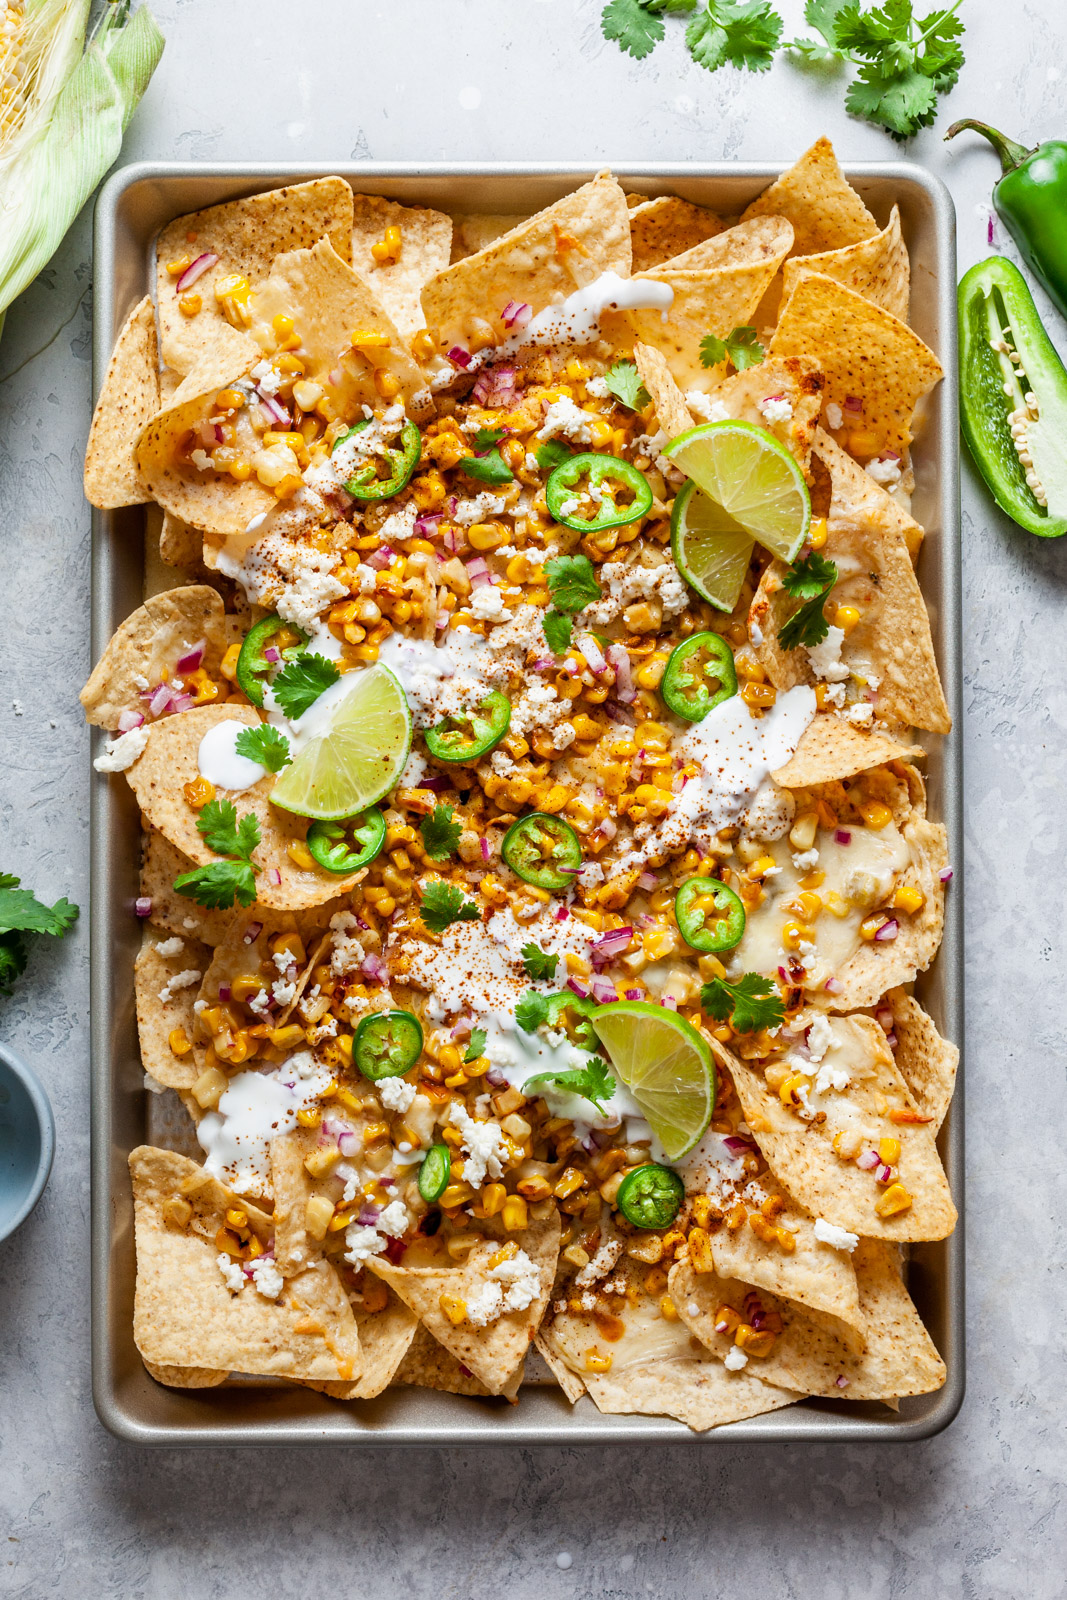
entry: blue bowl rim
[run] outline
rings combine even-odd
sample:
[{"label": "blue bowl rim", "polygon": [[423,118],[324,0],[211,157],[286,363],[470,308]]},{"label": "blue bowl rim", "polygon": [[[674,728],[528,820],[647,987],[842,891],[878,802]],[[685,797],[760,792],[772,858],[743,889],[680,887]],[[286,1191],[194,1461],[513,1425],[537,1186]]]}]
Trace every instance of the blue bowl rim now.
[{"label": "blue bowl rim", "polygon": [[0,1063],[7,1067],[13,1077],[19,1080],[26,1091],[36,1118],[40,1140],[40,1150],[35,1174],[21,1206],[9,1217],[0,1216],[0,1242],[14,1234],[35,1208],[48,1182],[55,1154],[55,1129],[54,1116],[48,1096],[35,1072],[10,1046],[0,1040]]}]

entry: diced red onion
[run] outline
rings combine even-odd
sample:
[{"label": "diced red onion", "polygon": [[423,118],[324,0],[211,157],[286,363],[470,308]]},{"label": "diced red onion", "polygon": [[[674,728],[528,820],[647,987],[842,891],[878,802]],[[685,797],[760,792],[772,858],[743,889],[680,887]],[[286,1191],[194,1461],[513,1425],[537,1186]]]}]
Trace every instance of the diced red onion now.
[{"label": "diced red onion", "polygon": [[855,1159],[857,1166],[863,1170],[871,1170],[879,1165],[879,1157],[877,1152],[873,1149],[868,1149]]},{"label": "diced red onion", "polygon": [[834,977],[829,977],[824,984],[825,991],[836,994],[842,992],[844,986],[838,978]]},{"label": "diced red onion", "polygon": [[490,572],[484,557],[479,555],[473,558],[465,564],[467,573],[473,587],[482,587],[493,583]]},{"label": "diced red onion", "polygon": [[450,1036],[452,1038],[468,1037],[472,1031],[472,1019],[465,1017],[459,1019],[452,1029]]},{"label": "diced red onion", "polygon": [[578,996],[582,998],[587,998],[589,994],[589,987],[573,976],[568,979],[567,987]]},{"label": "diced red onion", "polygon": [[232,993],[230,984],[219,984],[217,999],[225,1003],[230,1001]]},{"label": "diced red onion", "polygon": [[623,645],[616,642],[608,646],[605,653],[608,664],[613,668],[616,676],[616,697],[625,704],[631,704],[636,699],[636,691],[633,683],[629,653]]},{"label": "diced red onion", "polygon": [[269,868],[267,874],[268,881],[273,885],[278,886],[282,883],[281,873],[278,868]]},{"label": "diced red onion", "polygon": [[207,639],[201,639],[182,656],[178,659],[175,669],[178,673],[185,673],[194,671],[200,667],[206,649]]},{"label": "diced red onion", "polygon": [[603,703],[603,708],[608,718],[614,723],[631,727],[636,727],[636,720],[632,712],[620,704],[609,699]]},{"label": "diced red onion", "polygon": [[381,1177],[377,1179],[378,1186],[387,1190],[391,1190],[396,1188],[396,1180],[388,1177]]},{"label": "diced red onion", "polygon": [[496,1088],[502,1087],[507,1084],[507,1076],[498,1068],[490,1067],[485,1074],[486,1081]]},{"label": "diced red onion", "polygon": [[662,997],[660,1002],[662,1006],[672,1011],[678,1011],[678,1001],[673,995],[666,995]]},{"label": "diced red onion", "polygon": [[874,936],[876,941],[885,942],[891,941],[897,937],[899,932],[899,924],[896,918],[889,920],[878,929]]},{"label": "diced red onion", "polygon": [[649,870],[641,873],[637,880],[637,886],[646,891],[650,891],[659,887],[659,878]]},{"label": "diced red onion", "polygon": [[387,545],[383,545],[376,551],[370,553],[366,558],[365,564],[377,571],[388,567],[394,556],[394,551]]},{"label": "diced red onion", "polygon": [[177,714],[192,709],[196,703],[194,696],[184,693],[172,699],[169,712]]},{"label": "diced red onion", "polygon": [[939,880],[944,883],[949,882],[953,876],[953,870],[951,867],[947,867],[939,872]]},{"label": "diced red onion", "polygon": [[272,664],[278,664],[281,660],[281,652],[274,646],[267,646],[263,652],[263,656],[266,661]]},{"label": "diced red onion", "polygon": [[574,677],[579,676],[580,670],[577,663],[573,657],[568,656],[564,661],[563,665],[563,669],[569,676]]},{"label": "diced red onion", "polygon": [[569,909],[563,905],[558,905],[554,913],[556,921],[565,921],[569,916]]},{"label": "diced red onion", "polygon": [[732,1152],[743,1151],[750,1151],[755,1148],[754,1143],[740,1135],[728,1135],[723,1138],[724,1145]]},{"label": "diced red onion", "polygon": [[261,403],[273,420],[287,427],[291,424],[291,416],[289,412],[275,397],[264,394],[261,390],[257,390]]},{"label": "diced red onion", "polygon": [[491,859],[491,850],[489,842],[487,838],[483,836],[480,840],[480,849],[483,860],[487,862]]},{"label": "diced red onion", "polygon": [[779,965],[777,968],[777,974],[781,981],[788,984],[790,981],[788,973],[783,965]]},{"label": "diced red onion", "polygon": [[117,730],[120,734],[127,732],[142,725],[145,719],[142,713],[127,709],[119,715]]},{"label": "diced red onion", "polygon": [[876,1008],[875,1019],[887,1034],[891,1032],[893,1028],[893,1013],[891,1008],[886,1006]]},{"label": "diced red onion", "polygon": [[857,414],[863,412],[863,403],[862,398],[853,395],[849,395],[844,398],[842,409],[853,414]]},{"label": "diced red onion", "polygon": [[214,252],[204,252],[195,258],[179,277],[175,285],[175,291],[179,294],[183,293],[191,286],[221,258]]},{"label": "diced red onion", "polygon": [[599,825],[597,831],[598,835],[609,841],[615,837],[617,833],[617,825],[612,818],[606,817]]},{"label": "diced red onion", "polygon": [[585,634],[578,640],[578,645],[592,673],[597,676],[601,675],[607,668],[608,663],[596,639],[590,634]]},{"label": "diced red onion", "polygon": [[358,1223],[363,1226],[373,1226],[381,1215],[381,1208],[376,1207],[369,1205],[364,1205],[360,1210],[357,1216]]},{"label": "diced red onion", "polygon": [[843,846],[847,846],[851,844],[851,831],[838,828],[835,832],[834,836],[835,842]]},{"label": "diced red onion", "polygon": [[526,302],[519,302],[513,299],[501,310],[501,319],[505,327],[510,328],[516,327],[521,328],[528,324],[532,316],[532,305]]},{"label": "diced red onion", "polygon": [[449,523],[443,537],[443,547],[450,554],[457,554],[466,546],[466,539],[462,529]]},{"label": "diced red onion", "polygon": [[262,930],[263,925],[262,922],[252,922],[248,926],[243,937],[243,941],[246,945],[250,945],[255,942]]},{"label": "diced red onion", "polygon": [[636,988],[632,988],[625,991],[625,997],[629,1000],[641,1000],[645,997],[643,990]]},{"label": "diced red onion", "polygon": [[383,959],[378,955],[372,953],[365,956],[361,964],[361,973],[373,982],[384,983],[388,976],[388,969]]},{"label": "diced red onion", "polygon": [[633,936],[633,929],[630,925],[608,931],[590,945],[590,955],[594,965],[602,965],[614,959],[629,947]]},{"label": "diced red onion", "polygon": [[615,986],[610,980],[598,974],[592,977],[590,985],[592,996],[599,1004],[614,1003],[618,998]]},{"label": "diced red onion", "polygon": [[471,353],[457,345],[450,348],[447,353],[447,358],[456,365],[464,369],[469,366],[472,358]]},{"label": "diced red onion", "polygon": [[894,1031],[891,1030],[886,1036],[886,1042],[891,1050],[895,1050],[898,1043],[898,1039]]},{"label": "diced red onion", "polygon": [[347,1128],[338,1134],[338,1145],[343,1157],[348,1158],[353,1157],[358,1154],[360,1146],[359,1136],[353,1131]]},{"label": "diced red onion", "polygon": [[995,243],[995,238],[994,217],[992,212],[990,212],[987,221],[987,245],[992,248]]},{"label": "diced red onion", "polygon": [[134,909],[135,915],[139,918],[146,918],[150,916],[152,912],[152,900],[148,897],[138,897],[134,902]]},{"label": "diced red onion", "polygon": [[885,450],[879,459],[887,461],[898,462],[902,459],[899,453],[892,450]]},{"label": "diced red onion", "polygon": [[472,396],[476,402],[487,408],[500,408],[513,405],[518,397],[514,367],[495,367],[484,370],[477,379],[472,392]]},{"label": "diced red onion", "polygon": [[451,778],[447,776],[438,774],[433,776],[420,779],[418,787],[423,788],[435,793],[441,793],[450,789],[454,786]]},{"label": "diced red onion", "polygon": [[169,708],[173,697],[170,689],[162,683],[154,693],[149,704],[149,713],[154,717],[159,717]]},{"label": "diced red onion", "polygon": [[887,1184],[892,1180],[893,1174],[893,1169],[887,1164],[881,1162],[875,1174],[877,1181],[882,1184]]},{"label": "diced red onion", "polygon": [[413,529],[414,534],[419,537],[435,537],[438,530],[438,525],[442,519],[442,513],[436,512],[428,514],[420,514],[416,519]]},{"label": "diced red onion", "polygon": [[[840,1389],[848,1388],[850,1380],[843,1375],[839,1375],[835,1381],[835,1385]],[[992,239],[990,239],[989,243],[992,243]],[[992,225],[990,221],[990,229]]]},{"label": "diced red onion", "polygon": [[597,1144],[591,1133],[581,1141],[581,1147],[585,1153],[591,1155],[597,1153],[600,1147]]}]

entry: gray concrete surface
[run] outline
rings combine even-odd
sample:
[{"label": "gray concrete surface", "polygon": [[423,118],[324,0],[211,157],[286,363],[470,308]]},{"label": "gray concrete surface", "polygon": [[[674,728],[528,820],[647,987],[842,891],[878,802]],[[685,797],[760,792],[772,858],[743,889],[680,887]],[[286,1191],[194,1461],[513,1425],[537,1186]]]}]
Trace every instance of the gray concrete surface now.
[{"label": "gray concrete surface", "polygon": [[[1065,1111],[1062,1006],[1067,689],[1062,668],[1067,544],[1044,544],[1013,529],[991,506],[968,467],[964,487],[967,828],[968,984],[969,1393],[958,1421],[942,1436],[918,1447],[619,1451],[140,1453],[107,1437],[94,1415],[89,1390],[87,924],[56,948],[38,947],[15,999],[0,1002],[0,1029],[39,1069],[55,1105],[60,1145],[50,1189],[34,1217],[0,1252],[0,1593],[16,1597],[242,1600],[261,1594],[468,1597],[784,1596],[792,1600],[1055,1600],[1065,1589],[1064,1232],[1060,1202]],[[652,59],[636,65],[598,35],[601,0],[256,0],[156,0],[168,51],[126,139],[125,159],[416,159],[789,160],[826,130],[844,158],[888,158],[898,150],[881,132],[844,116],[841,85],[781,62],[764,78],[727,70],[711,78],[688,63],[676,25]],[[5,599],[0,672],[0,868],[19,872],[43,894],[87,900],[88,739],[75,696],[88,671],[89,514],[80,494],[81,458],[90,415],[91,221],[83,214],[50,267],[10,312],[0,351],[0,571]],[[1058,0],[964,0],[968,63],[937,124],[906,150],[948,180],[958,207],[961,267],[986,253],[985,213],[996,163],[974,143],[946,150],[938,136],[952,115],[983,115],[1028,140],[1067,132],[1067,11]],[[781,6],[795,32],[800,0]]]}]

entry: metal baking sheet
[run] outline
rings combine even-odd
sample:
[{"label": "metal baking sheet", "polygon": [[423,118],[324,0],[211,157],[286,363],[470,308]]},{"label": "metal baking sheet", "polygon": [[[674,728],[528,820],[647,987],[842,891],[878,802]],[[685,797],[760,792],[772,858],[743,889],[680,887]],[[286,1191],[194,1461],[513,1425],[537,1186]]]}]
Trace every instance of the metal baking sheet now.
[{"label": "metal baking sheet", "polygon": [[[908,1286],[948,1369],[947,1385],[937,1393],[903,1400],[896,1414],[881,1405],[814,1400],[701,1435],[668,1418],[601,1415],[586,1397],[573,1410],[554,1383],[528,1382],[517,1406],[408,1388],[391,1389],[375,1401],[341,1405],[305,1389],[246,1380],[199,1392],[159,1387],[147,1374],[133,1343],[134,1248],[127,1152],[148,1136],[149,1116],[137,1041],[131,974],[140,934],[131,906],[138,892],[139,817],[132,793],[122,780],[91,783],[92,1356],[94,1401],[101,1421],[115,1435],[140,1445],[228,1445],[367,1444],[422,1445],[677,1443],[713,1450],[718,1443],[908,1441],[931,1437],[953,1421],[964,1393],[963,1075],[941,1137],[942,1154],[962,1220],[949,1240],[912,1247]],[[930,815],[947,823],[953,852],[962,849],[961,611],[955,305],[955,218],[951,199],[940,181],[911,163],[877,163],[846,167],[847,176],[881,220],[898,204],[912,265],[912,324],[942,360],[946,376],[923,410],[914,447],[915,515],[927,531],[918,569],[955,731],[944,740],[928,735]],[[332,167],[143,163],[116,172],[100,193],[95,221],[94,382],[99,391],[118,329],[151,284],[155,234],[171,218],[211,204],[330,173],[343,175],[357,190],[456,212],[532,213],[594,175],[584,166],[340,164]],[[145,508],[92,513],[92,643],[96,660],[114,629],[141,602],[145,551]],[[737,213],[790,163],[613,166],[626,190],[653,195],[671,193],[726,213]],[[957,865],[940,953],[916,991],[946,1036],[963,1041],[962,887]],[[93,755],[103,747],[103,731],[93,730]]]}]

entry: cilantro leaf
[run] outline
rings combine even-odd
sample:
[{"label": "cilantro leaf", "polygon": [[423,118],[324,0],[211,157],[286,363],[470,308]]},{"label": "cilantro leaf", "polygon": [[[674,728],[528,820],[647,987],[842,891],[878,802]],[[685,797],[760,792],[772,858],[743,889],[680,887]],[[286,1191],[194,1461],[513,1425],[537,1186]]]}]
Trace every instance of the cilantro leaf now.
[{"label": "cilantro leaf", "polygon": [[548,441],[540,446],[535,453],[537,462],[542,471],[550,472],[565,461],[570,459],[573,453],[570,449],[559,440],[554,439]]},{"label": "cilantro leaf", "polygon": [[602,592],[595,570],[588,556],[582,555],[566,555],[553,558],[544,563],[554,608],[561,612],[576,613],[600,597]]},{"label": "cilantro leaf", "polygon": [[16,931],[42,933],[57,937],[62,936],[78,917],[78,907],[63,898],[50,907],[38,901],[30,890],[18,887],[19,880],[5,874],[0,892],[0,934]]},{"label": "cilantro leaf", "polygon": [[571,618],[554,609],[549,609],[542,618],[542,626],[549,648],[557,655],[564,654],[571,642],[573,623]]},{"label": "cilantro leaf", "polygon": [[529,1033],[543,1025],[557,1030],[564,1026],[566,1011],[577,1012],[579,1020],[573,1022],[573,1037],[581,1045],[591,1050],[598,1049],[598,1040],[588,1016],[596,1007],[596,1003],[567,989],[546,996],[529,990],[516,1005],[515,1016],[520,1028]]},{"label": "cilantro leaf", "polygon": [[784,1009],[776,986],[769,980],[755,973],[747,973],[735,984],[716,978],[701,987],[701,1004],[703,1009],[720,1022],[727,1022],[739,1033],[751,1033],[780,1026],[784,1018]]},{"label": "cilantro leaf", "polygon": [[636,412],[643,410],[649,405],[651,398],[641,379],[636,365],[630,361],[618,361],[604,374],[604,381],[611,393],[627,408]]},{"label": "cilantro leaf", "polygon": [[713,367],[728,358],[738,372],[758,364],[764,359],[765,353],[763,346],[758,341],[755,327],[744,325],[733,328],[724,341],[710,333],[702,339],[699,347],[701,363],[705,368]]},{"label": "cilantro leaf", "polygon": [[486,450],[499,443],[505,438],[506,430],[502,427],[493,428],[483,427],[478,430],[474,437],[473,444],[476,451]]},{"label": "cilantro leaf", "polygon": [[820,644],[828,635],[828,626],[824,612],[825,599],[837,581],[838,571],[836,564],[814,551],[788,569],[783,580],[783,586],[787,593],[803,602],[778,631],[778,642],[783,649],[794,649],[800,646],[810,647]]},{"label": "cilantro leaf", "polygon": [[526,1032],[533,1032],[548,1020],[549,1011],[548,998],[534,991],[528,991],[517,1003],[515,1009],[515,1017],[519,1027]]},{"label": "cilantro leaf", "polygon": [[846,111],[884,127],[894,136],[903,139],[934,122],[938,89],[934,82],[915,69],[902,74],[884,74],[871,63],[861,66],[846,95]]},{"label": "cilantro leaf", "polygon": [[480,920],[480,913],[477,906],[472,902],[465,900],[461,890],[457,885],[442,881],[431,881],[421,891],[420,911],[425,925],[432,933],[441,934],[454,922]]},{"label": "cilantro leaf", "polygon": [[432,812],[423,818],[420,824],[420,832],[427,855],[434,861],[444,860],[457,849],[462,830],[461,824],[454,821],[454,809],[449,805],[437,804]]},{"label": "cilantro leaf", "polygon": [[246,860],[217,860],[181,875],[174,880],[174,888],[180,894],[207,908],[224,909],[232,907],[236,901],[246,908],[256,901],[256,888],[253,868]]},{"label": "cilantro leaf", "polygon": [[280,730],[267,723],[262,723],[258,726],[244,728],[236,737],[234,747],[237,753],[265,767],[269,772],[276,773],[291,761],[288,740]]},{"label": "cilantro leaf", "polygon": [[239,857],[246,862],[261,840],[259,824],[254,813],[248,812],[238,821],[234,802],[213,800],[203,807],[195,825],[210,849],[223,856]]},{"label": "cilantro leaf", "polygon": [[512,482],[514,475],[504,460],[498,448],[494,447],[483,454],[464,458],[458,463],[462,471],[470,478],[489,485],[500,485]]},{"label": "cilantro leaf", "polygon": [[576,1094],[588,1100],[602,1113],[606,1110],[605,1102],[614,1094],[616,1085],[602,1057],[591,1055],[585,1068],[566,1071],[553,1071],[537,1074],[523,1084],[523,1094],[542,1093],[542,1086],[560,1092]]},{"label": "cilantro leaf", "polygon": [[340,675],[334,663],[321,655],[300,652],[277,673],[271,685],[273,696],[285,716],[294,720],[299,719],[328,687],[337,681]]},{"label": "cilantro leaf", "polygon": [[[825,41],[826,48],[813,45],[814,50],[824,50],[823,59],[843,59],[843,53],[838,39],[837,20],[839,14],[850,5],[850,0],[805,0],[805,21],[819,33]],[[786,48],[803,48],[805,41],[792,41]]]},{"label": "cilantro leaf", "polygon": [[546,953],[533,941],[522,947],[521,952],[524,970],[530,981],[554,981],[560,957],[555,954]]},{"label": "cilantro leaf", "polygon": [[709,71],[714,71],[727,64],[753,71],[766,71],[770,66],[782,32],[782,21],[767,0],[707,0],[706,8],[690,20],[686,32],[686,43],[694,60]]},{"label": "cilantro leaf", "polygon": [[27,964],[28,956],[25,940],[17,930],[12,930],[0,935],[0,996],[11,996],[13,981],[24,972]]},{"label": "cilantro leaf", "polygon": [[601,30],[605,38],[618,43],[623,50],[638,60],[645,58],[663,38],[665,31],[663,21],[649,10],[642,0],[609,0],[601,15]]},{"label": "cilantro leaf", "polygon": [[469,1045],[464,1057],[464,1064],[469,1064],[478,1060],[484,1053],[487,1035],[485,1029],[475,1027],[471,1032]]}]

